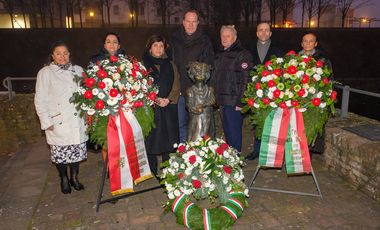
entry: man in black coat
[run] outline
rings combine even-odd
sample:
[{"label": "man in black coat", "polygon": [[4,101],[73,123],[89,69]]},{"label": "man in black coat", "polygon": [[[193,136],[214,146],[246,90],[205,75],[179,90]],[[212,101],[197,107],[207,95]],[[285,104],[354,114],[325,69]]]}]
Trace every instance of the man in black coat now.
[{"label": "man in black coat", "polygon": [[214,52],[210,38],[198,27],[199,21],[198,12],[194,10],[190,10],[185,13],[182,24],[184,25],[172,35],[170,43],[171,49],[171,53],[173,60],[177,67],[180,75],[180,80],[181,92],[178,103],[179,134],[180,138],[180,142],[185,142],[187,138],[188,113],[185,106],[185,100],[186,90],[193,84],[188,76],[186,67],[188,63],[194,61],[203,62],[212,65],[214,58]]},{"label": "man in black coat", "polygon": [[[257,24],[257,30],[256,34],[258,39],[257,41],[250,49],[253,59],[253,65],[255,66],[259,64],[263,64],[269,60],[270,60],[271,56],[275,55],[275,56],[279,57],[283,56],[283,52],[280,48],[275,46],[270,39],[272,34],[270,24],[265,22]],[[259,156],[261,141],[256,138],[255,137],[254,142],[253,151],[245,158],[248,160],[253,160]]]}]

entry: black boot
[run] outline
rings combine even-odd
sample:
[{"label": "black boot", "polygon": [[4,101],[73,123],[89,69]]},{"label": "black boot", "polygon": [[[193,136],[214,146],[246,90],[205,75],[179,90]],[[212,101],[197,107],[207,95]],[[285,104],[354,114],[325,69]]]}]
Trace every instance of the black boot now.
[{"label": "black boot", "polygon": [[84,188],[83,184],[80,183],[78,179],[79,169],[79,162],[75,162],[75,163],[68,164],[70,165],[70,182],[71,186],[73,186],[75,190],[80,191],[78,190],[83,190]]},{"label": "black boot", "polygon": [[70,186],[68,177],[67,172],[67,164],[55,164],[57,169],[58,170],[61,181],[60,183],[61,191],[63,194],[67,194],[71,193],[71,188]]}]

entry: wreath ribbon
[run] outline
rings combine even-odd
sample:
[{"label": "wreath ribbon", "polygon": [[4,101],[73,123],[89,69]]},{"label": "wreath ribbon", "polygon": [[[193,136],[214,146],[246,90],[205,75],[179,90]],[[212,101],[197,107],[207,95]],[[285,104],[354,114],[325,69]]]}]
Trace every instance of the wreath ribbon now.
[{"label": "wreath ribbon", "polygon": [[285,157],[286,169],[288,174],[303,173],[311,173],[311,165],[310,158],[302,113],[297,109],[294,108],[290,109],[283,109],[279,108],[270,112],[265,121],[261,142],[259,161],[259,166],[281,168],[283,163],[284,153],[285,151]]},{"label": "wreath ribbon", "polygon": [[115,116],[109,116],[107,131],[108,153],[108,163],[110,180],[111,194],[115,195],[129,192],[133,192],[133,185],[152,177],[148,163],[147,156],[145,148],[144,139],[141,128],[137,120],[131,111],[121,111]]}]

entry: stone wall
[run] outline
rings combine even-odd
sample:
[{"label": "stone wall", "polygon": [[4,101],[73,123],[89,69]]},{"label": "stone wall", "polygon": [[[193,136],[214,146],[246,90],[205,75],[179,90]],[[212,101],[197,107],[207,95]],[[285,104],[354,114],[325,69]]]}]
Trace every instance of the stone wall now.
[{"label": "stone wall", "polygon": [[357,189],[362,191],[374,199],[380,202],[380,141],[372,141],[345,130],[341,127],[350,127],[363,124],[375,124],[380,125],[379,121],[369,119],[350,113],[348,117],[343,119],[338,117],[330,119],[326,126],[326,149],[324,155],[325,162],[328,169],[334,171],[346,179]]},{"label": "stone wall", "polygon": [[42,134],[39,121],[35,111],[34,104],[33,100],[34,94],[18,94],[12,101],[8,101],[8,96],[1,96],[0,99],[0,154],[12,153],[16,151],[20,145],[31,143],[35,142]]}]

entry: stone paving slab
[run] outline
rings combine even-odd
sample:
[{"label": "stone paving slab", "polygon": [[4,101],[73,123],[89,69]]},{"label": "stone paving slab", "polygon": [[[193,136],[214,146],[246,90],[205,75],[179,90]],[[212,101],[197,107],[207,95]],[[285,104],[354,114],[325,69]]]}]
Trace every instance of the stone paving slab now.
[{"label": "stone paving slab", "polygon": [[[176,224],[173,214],[162,209],[161,204],[167,199],[163,190],[159,189],[119,200],[113,203],[106,203],[101,205],[98,213],[95,208],[102,167],[101,155],[89,152],[88,160],[80,165],[80,178],[85,187],[84,191],[74,191],[68,195],[60,193],[58,173],[50,161],[47,147],[43,140],[17,153],[24,155],[17,158],[4,176],[8,178],[5,182],[0,179],[2,190],[0,204],[0,229],[89,229],[126,229],[131,230],[186,229]],[[361,192],[354,189],[341,178],[324,168],[321,156],[315,156],[313,160],[313,165],[323,196],[323,200],[317,197],[291,195],[253,190],[250,191],[249,206],[231,229],[237,230],[262,229],[380,229],[380,204],[376,202]],[[264,186],[306,192],[315,192],[315,187],[311,176],[287,177],[284,170],[271,169],[261,170],[256,182],[255,186]],[[244,168],[246,183],[250,182],[257,165],[257,160],[248,162]],[[158,182],[153,178],[137,186],[136,190],[156,186]],[[104,198],[111,197],[107,180],[104,192]]]}]

